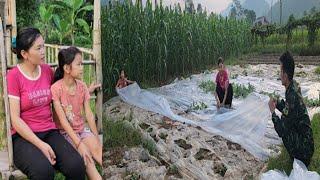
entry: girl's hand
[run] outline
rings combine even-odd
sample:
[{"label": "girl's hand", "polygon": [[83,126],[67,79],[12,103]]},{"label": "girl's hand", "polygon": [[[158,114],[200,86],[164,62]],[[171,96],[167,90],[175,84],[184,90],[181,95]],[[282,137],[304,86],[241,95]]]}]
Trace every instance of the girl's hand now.
[{"label": "girl's hand", "polygon": [[95,136],[98,142],[102,145],[100,140],[99,135],[97,135]]},{"label": "girl's hand", "polygon": [[101,83],[97,84],[93,83],[91,83],[88,89],[88,90],[90,94],[94,92],[96,89],[101,87]]},{"label": "girl's hand", "polygon": [[88,163],[93,163],[93,161],[90,153],[85,144],[80,141],[80,143],[77,149],[79,153],[82,157],[84,160],[85,165],[90,164]]},{"label": "girl's hand", "polygon": [[47,158],[51,164],[51,165],[55,165],[56,161],[56,157],[54,152],[51,147],[51,146],[44,142],[39,146],[39,148],[42,152]]}]

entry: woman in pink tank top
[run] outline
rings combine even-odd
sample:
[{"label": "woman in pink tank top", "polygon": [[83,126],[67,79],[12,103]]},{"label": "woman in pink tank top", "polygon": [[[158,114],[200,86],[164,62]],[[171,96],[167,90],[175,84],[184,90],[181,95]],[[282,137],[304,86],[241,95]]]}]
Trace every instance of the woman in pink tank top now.
[{"label": "woman in pink tank top", "polygon": [[224,65],[222,56],[218,60],[219,71],[217,72],[215,83],[216,81],[216,87],[215,96],[217,104],[217,108],[224,107],[230,108],[232,104],[233,95],[233,91],[232,84],[229,83],[228,73],[227,70]]},{"label": "woman in pink tank top", "polygon": [[7,75],[8,91],[10,110],[10,114],[12,125],[13,155],[14,165],[31,179],[54,179],[55,169],[59,170],[68,179],[77,179],[81,180],[85,179],[85,167],[84,162],[81,156],[63,136],[59,132],[53,120],[51,105],[52,96],[50,88],[53,81],[53,72],[50,66],[44,63],[45,59],[45,53],[44,40],[38,29],[32,28],[25,28],[20,30],[16,38],[16,46],[14,50],[19,60],[19,64],[9,71]]}]

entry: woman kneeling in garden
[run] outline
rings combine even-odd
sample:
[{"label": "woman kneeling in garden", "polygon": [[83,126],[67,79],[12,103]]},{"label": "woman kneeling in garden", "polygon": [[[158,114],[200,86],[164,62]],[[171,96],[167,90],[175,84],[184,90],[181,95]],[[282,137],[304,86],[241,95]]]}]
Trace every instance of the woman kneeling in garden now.
[{"label": "woman kneeling in garden", "polygon": [[233,96],[233,90],[232,86],[229,82],[228,74],[227,70],[224,65],[222,56],[221,58],[220,56],[218,60],[219,71],[217,75],[216,76],[216,87],[215,96],[217,104],[217,108],[224,107],[231,108]]},{"label": "woman kneeling in garden", "polygon": [[20,62],[18,65],[9,71],[7,76],[9,101],[10,105],[10,112],[12,124],[13,158],[15,166],[28,176],[29,179],[43,180],[54,179],[55,170],[59,170],[68,179],[74,179],[81,180],[85,179],[86,170],[84,161],[76,150],[59,132],[53,120],[51,109],[51,104],[52,96],[50,88],[53,81],[53,72],[50,66],[44,63],[45,57],[45,52],[44,41],[38,29],[32,28],[21,29],[17,35],[15,52]]}]

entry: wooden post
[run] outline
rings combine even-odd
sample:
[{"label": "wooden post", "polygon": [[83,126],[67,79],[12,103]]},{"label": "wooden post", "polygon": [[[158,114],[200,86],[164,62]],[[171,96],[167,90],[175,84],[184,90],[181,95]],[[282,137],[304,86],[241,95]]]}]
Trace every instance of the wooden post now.
[{"label": "wooden post", "polygon": [[59,47],[57,44],[55,47],[55,56],[54,63],[57,63],[58,65],[58,59]]},{"label": "wooden post", "polygon": [[[0,130],[5,130],[3,129],[2,129],[5,125],[4,121],[5,122],[2,118],[5,118],[5,114],[4,111],[5,113],[4,103],[3,88],[1,84],[0,89],[0,121],[1,121],[0,125],[1,129]],[[5,0],[0,0],[0,17],[4,17],[6,13],[6,9],[5,7],[6,5]],[[3,70],[0,65],[0,82],[4,81],[3,80],[2,73],[2,71]],[[1,133],[0,133],[1,135],[3,134]]]},{"label": "wooden post", "polygon": [[6,121],[7,139],[7,144],[9,160],[9,170],[12,171],[13,171],[13,151],[11,133],[11,129],[10,114],[8,97],[7,90],[7,83],[6,79],[7,65],[5,54],[4,36],[2,20],[0,17],[0,56],[2,72],[3,82],[4,99],[5,105]]},{"label": "wooden post", "polygon": [[[94,58],[96,62],[96,68],[97,82],[95,83],[101,83],[101,85],[103,81],[102,74],[102,67],[101,48],[101,17],[100,13],[101,9],[101,4],[100,0],[94,0],[94,17],[93,36],[93,50]],[[98,120],[97,127],[98,125],[98,131],[102,133],[102,108],[103,94],[102,90],[99,90],[97,94],[96,105],[96,112]]]},{"label": "wooden post", "polygon": [[5,45],[6,49],[7,57],[8,64],[12,65],[17,63],[17,59],[16,56],[11,50],[12,37],[16,37],[17,35],[16,15],[16,1],[14,0],[7,0],[6,3],[6,14],[5,21],[3,21],[8,23],[5,26],[9,25],[8,28],[4,27],[5,39]]},{"label": "wooden post", "polygon": [[[17,30],[16,15],[16,0],[10,0],[11,6],[11,13],[12,23],[11,32],[11,36],[10,38],[18,36],[17,35]],[[11,51],[11,38],[10,41],[10,45],[11,59],[12,57],[15,64],[17,63],[17,58],[15,54]]]},{"label": "wooden post", "polygon": [[11,1],[6,0],[5,3],[5,16],[3,18],[3,32],[5,35],[5,45],[6,51],[7,65],[9,64],[13,64],[11,56],[12,56],[11,49],[11,34],[10,30],[6,28],[6,23],[10,23],[10,26],[12,21],[10,20],[8,20],[8,18],[11,19],[11,7],[8,7],[11,5]]}]

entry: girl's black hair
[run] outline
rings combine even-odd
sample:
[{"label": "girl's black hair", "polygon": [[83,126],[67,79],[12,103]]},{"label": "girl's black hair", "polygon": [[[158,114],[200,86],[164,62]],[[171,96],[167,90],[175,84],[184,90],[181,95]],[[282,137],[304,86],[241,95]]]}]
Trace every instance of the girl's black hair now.
[{"label": "girl's black hair", "polygon": [[16,46],[12,48],[13,51],[16,55],[17,53],[17,57],[19,60],[23,59],[23,56],[21,54],[21,52],[22,50],[27,51],[32,47],[36,39],[41,36],[39,29],[31,27],[26,27],[28,28],[24,28],[19,31],[16,38]]},{"label": "girl's black hair", "polygon": [[218,58],[218,64],[217,62],[218,66],[221,62],[223,65],[224,61],[222,57],[221,57]]},{"label": "girl's black hair", "polygon": [[71,46],[71,47],[64,49],[60,50],[58,54],[58,66],[55,72],[54,77],[54,82],[55,82],[63,78],[64,74],[64,68],[63,70],[64,65],[70,65],[74,60],[76,55],[81,53],[81,52],[78,48],[74,47]]}]

